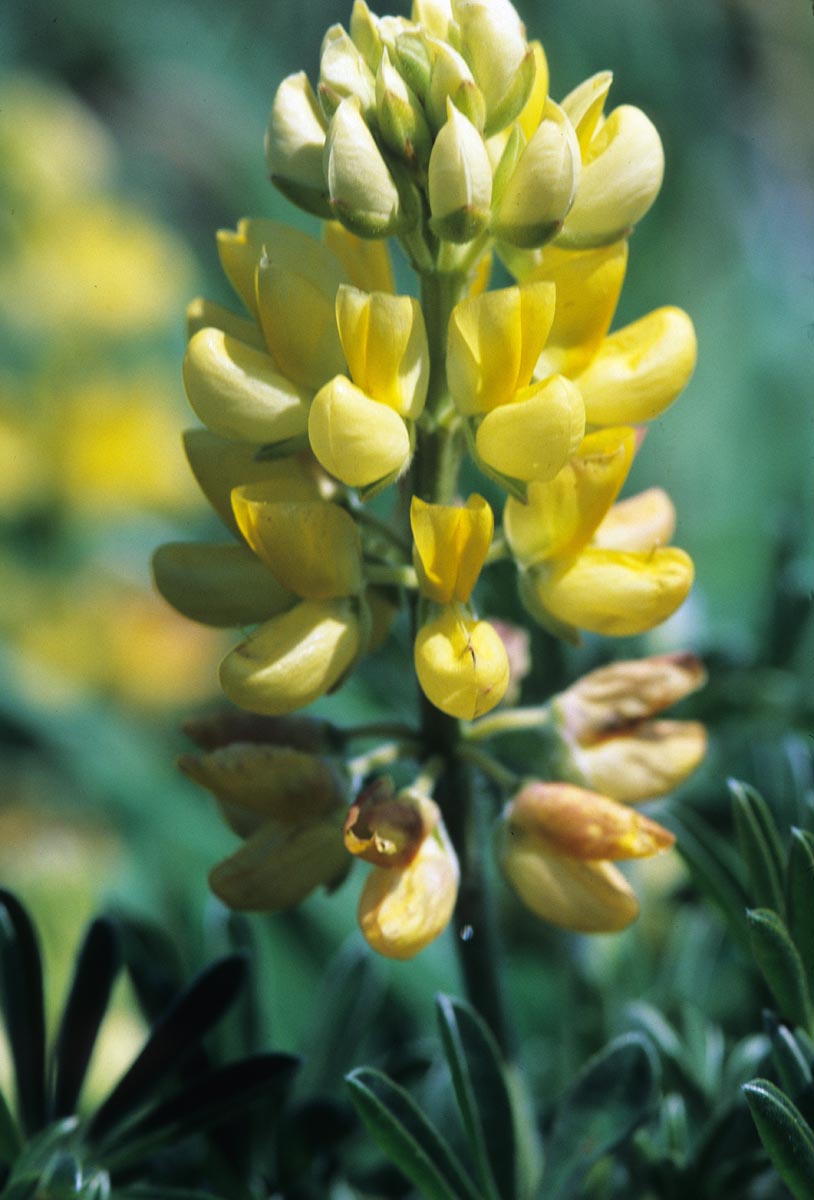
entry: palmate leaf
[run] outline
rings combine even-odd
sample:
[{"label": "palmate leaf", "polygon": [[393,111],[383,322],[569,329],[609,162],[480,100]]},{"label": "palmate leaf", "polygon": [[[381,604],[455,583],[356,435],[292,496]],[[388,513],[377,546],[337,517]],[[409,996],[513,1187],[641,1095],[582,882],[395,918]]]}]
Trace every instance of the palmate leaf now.
[{"label": "palmate leaf", "polygon": [[767,804],[755,789],[736,780],[729,780],[728,785],[732,798],[732,810],[738,846],[747,869],[750,888],[750,898],[754,907],[771,908],[783,915],[785,906],[783,891],[784,857],[777,826]]},{"label": "palmate leaf", "polygon": [[559,1104],[546,1147],[546,1168],[540,1193],[540,1200],[572,1200],[577,1195],[580,1183],[591,1166],[626,1140],[651,1113],[656,1098],[657,1060],[649,1044],[641,1035],[629,1034],[615,1040],[586,1064]]},{"label": "palmate leaf", "polygon": [[804,968],[798,952],[781,917],[774,911],[767,909],[755,909],[746,911],[754,958],[777,1004],[781,1016],[792,1025],[798,1025],[808,1031],[812,1030],[812,1002]]},{"label": "palmate leaf", "polygon": [[760,1137],[778,1173],[796,1200],[810,1200],[814,1192],[814,1135],[791,1100],[775,1085],[764,1079],[756,1079],[743,1086],[744,1093]]},{"label": "palmate leaf", "polygon": [[390,1161],[413,1183],[424,1200],[482,1200],[451,1149],[430,1123],[408,1093],[375,1069],[362,1067],[345,1076],[353,1104],[369,1132]]},{"label": "palmate leaf", "polygon": [[515,1200],[517,1193],[517,1152],[513,1106],[502,1057],[491,1032],[476,1012],[462,1001],[441,994],[436,1001],[442,1041],[463,1122],[484,1196],[504,1200]]},{"label": "palmate leaf", "polygon": [[78,954],[73,978],[53,1052],[53,1091],[50,1106],[51,1119],[69,1115],[75,1110],[90,1059],[120,966],[120,956],[114,924],[106,918],[98,918],[91,924]]},{"label": "palmate leaf", "polygon": [[98,1142],[117,1125],[130,1118],[151,1092],[199,1046],[201,1040],[232,1004],[245,980],[246,964],[244,957],[235,955],[224,958],[204,970],[174,1002],[158,1020],[141,1052],[90,1121],[86,1135],[89,1142]]},{"label": "palmate leaf", "polygon": [[5,1023],[15,1069],[20,1125],[29,1135],[42,1128],[45,1118],[45,1029],[42,966],[35,932],[27,912],[16,898],[4,889],[0,889],[0,977]]},{"label": "palmate leaf", "polygon": [[298,1065],[298,1059],[292,1055],[268,1053],[258,1055],[214,1069],[201,1079],[195,1079],[124,1127],[115,1129],[108,1139],[99,1146],[97,1152],[108,1167],[116,1169],[143,1158],[161,1144],[176,1143],[191,1133],[198,1133],[262,1101],[281,1104]]}]

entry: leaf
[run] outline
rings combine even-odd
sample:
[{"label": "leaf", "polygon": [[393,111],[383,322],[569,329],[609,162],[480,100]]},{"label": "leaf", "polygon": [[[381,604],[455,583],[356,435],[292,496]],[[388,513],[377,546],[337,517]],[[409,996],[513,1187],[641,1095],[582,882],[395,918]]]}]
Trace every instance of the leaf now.
[{"label": "leaf", "polygon": [[591,1166],[626,1140],[649,1115],[655,1102],[657,1064],[648,1042],[638,1034],[629,1034],[615,1040],[585,1065],[559,1104],[546,1148],[546,1165],[542,1194],[546,1200],[571,1200],[578,1194],[581,1181]]},{"label": "leaf", "polygon": [[784,923],[777,913],[768,909],[751,909],[746,912],[754,958],[778,1006],[781,1017],[791,1025],[799,1025],[809,1031],[812,1027],[812,1010],[811,999],[801,959]]},{"label": "leaf", "polygon": [[730,779],[728,785],[732,798],[732,809],[738,846],[747,869],[753,906],[773,909],[782,915],[785,911],[782,881],[784,873],[784,856],[776,824],[767,804],[755,789],[736,780]]},{"label": "leaf", "polygon": [[814,1135],[791,1100],[771,1082],[763,1079],[756,1079],[743,1086],[743,1090],[760,1137],[778,1173],[796,1200],[809,1200],[814,1193]]},{"label": "leaf", "polygon": [[425,1200],[481,1200],[450,1147],[436,1131],[407,1092],[376,1070],[362,1066],[345,1077],[354,1106],[371,1135],[389,1159],[414,1185]]},{"label": "leaf", "polygon": [[196,1079],[150,1109],[123,1129],[115,1131],[96,1151],[108,1167],[120,1169],[122,1165],[143,1157],[161,1143],[176,1143],[188,1134],[200,1132],[263,1100],[281,1103],[299,1060],[292,1055],[270,1053],[257,1055],[214,1069],[201,1079]]},{"label": "leaf", "polygon": [[161,929],[149,923],[117,915],[117,927],[119,931],[122,956],[132,982],[140,1006],[149,1024],[153,1025],[183,990],[183,975],[177,948]]},{"label": "leaf", "polygon": [[748,898],[743,887],[731,868],[726,843],[695,813],[686,806],[679,816],[673,809],[664,814],[663,821],[676,835],[677,847],[699,887],[714,899],[723,911],[734,935],[744,947],[748,949],[748,935],[743,914],[748,905]]},{"label": "leaf", "polygon": [[777,1070],[781,1086],[791,1098],[796,1099],[804,1090],[812,1086],[812,1075],[810,1066],[792,1031],[777,1021],[773,1014],[764,1014],[764,1021],[767,1027],[771,1041],[773,1062]]},{"label": "leaf", "polygon": [[791,831],[791,839],[786,877],[786,894],[787,916],[790,933],[810,978],[814,976],[814,835],[809,831],[794,827]]},{"label": "leaf", "polygon": [[482,1188],[486,1196],[514,1200],[516,1193],[516,1143],[514,1113],[503,1061],[494,1037],[480,1016],[464,1002],[445,995],[439,995],[436,1000],[441,1036],[459,1108]]},{"label": "leaf", "polygon": [[15,897],[4,889],[0,889],[0,975],[6,1027],[15,1069],[20,1125],[29,1135],[42,1128],[45,1120],[45,1028],[42,965],[35,931],[27,912]]},{"label": "leaf", "polygon": [[120,966],[120,957],[114,924],[106,918],[98,918],[90,926],[78,955],[73,978],[53,1052],[53,1092],[50,1110],[52,1117],[66,1116],[74,1112],[103,1017],[107,1009],[113,984]]},{"label": "leaf", "polygon": [[20,1134],[4,1095],[0,1090],[0,1163],[9,1165],[14,1162],[20,1151],[22,1144]]},{"label": "leaf", "polygon": [[204,1036],[223,1015],[233,1002],[245,980],[246,964],[244,957],[235,955],[223,958],[204,970],[176,1000],[157,1022],[141,1052],[90,1121],[87,1132],[88,1141],[99,1141],[115,1126],[131,1115],[157,1085],[197,1047]]}]

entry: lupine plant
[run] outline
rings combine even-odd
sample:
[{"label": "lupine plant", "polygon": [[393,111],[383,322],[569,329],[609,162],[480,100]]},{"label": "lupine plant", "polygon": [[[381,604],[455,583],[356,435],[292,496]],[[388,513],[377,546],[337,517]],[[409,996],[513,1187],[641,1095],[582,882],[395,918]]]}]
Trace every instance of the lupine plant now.
[{"label": "lupine plant", "polygon": [[[240,310],[199,299],[190,304],[184,378],[189,403],[203,425],[184,436],[191,471],[231,536],[220,544],[164,544],[153,558],[157,587],[182,614],[215,626],[250,627],[220,665],[221,689],[240,710],[189,725],[202,754],[184,756],[181,767],[211,792],[242,845],[211,872],[211,888],[232,909],[272,912],[297,904],[318,886],[337,888],[357,858],[370,865],[359,901],[359,927],[374,951],[409,959],[440,935],[455,912],[464,977],[498,1042],[506,1045],[483,857],[494,847],[503,876],[524,904],[546,922],[587,933],[621,930],[637,917],[638,900],[616,862],[661,853],[674,837],[635,807],[684,781],[705,755],[704,727],[658,715],[704,682],[695,657],[681,653],[612,662],[527,707],[515,703],[525,670],[522,637],[478,600],[481,578],[498,562],[514,563],[523,610],[555,640],[639,635],[666,621],[683,603],[694,579],[690,556],[670,544],[676,517],[669,495],[659,487],[618,499],[646,430],[686,385],[697,359],[693,323],[681,309],[665,306],[611,332],[633,233],[663,182],[663,145],[649,117],[633,106],[608,107],[612,75],[601,71],[555,102],[543,47],[531,40],[509,0],[414,0],[411,18],[375,16],[356,0],[348,24],[327,30],[315,85],[301,72],[284,79],[274,98],[264,151],[273,185],[320,224],[314,235],[256,216],[218,234],[219,256]],[[363,671],[394,629],[412,643],[416,687],[406,686],[401,720],[343,725],[341,688],[352,672]],[[533,769],[494,751],[503,736],[522,730],[538,735]],[[300,712],[335,693],[329,718]],[[498,797],[491,831],[478,799]]]}]

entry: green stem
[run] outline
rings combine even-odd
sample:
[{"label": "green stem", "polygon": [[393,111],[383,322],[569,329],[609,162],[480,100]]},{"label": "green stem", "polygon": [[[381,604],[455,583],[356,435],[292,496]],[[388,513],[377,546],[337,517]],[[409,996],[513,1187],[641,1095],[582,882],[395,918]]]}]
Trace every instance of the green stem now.
[{"label": "green stem", "polygon": [[470,742],[483,740],[498,735],[542,728],[551,723],[552,713],[549,704],[501,711],[482,718],[466,727],[463,736]]},{"label": "green stem", "polygon": [[364,571],[366,581],[371,584],[392,585],[414,589],[418,587],[417,576],[414,567],[407,565],[365,564]]},{"label": "green stem", "polygon": [[[434,793],[459,861],[461,876],[455,914],[456,942],[465,990],[470,1001],[485,1019],[505,1054],[510,1052],[509,1035],[499,971],[499,950],[484,863],[484,850],[489,841],[474,790],[471,767],[458,756],[462,738],[461,722],[439,711],[422,693],[420,698],[423,753],[440,756],[445,764]],[[450,404],[446,373],[447,332],[452,308],[463,297],[467,281],[463,275],[435,273],[421,277],[421,301],[428,337],[431,369],[426,407],[427,417],[420,431],[413,469],[412,492],[429,503],[451,504],[456,496],[463,444],[460,432],[442,419]],[[419,598],[413,595],[414,633],[419,621]]]},{"label": "green stem", "polygon": [[458,749],[458,757],[463,761],[479,769],[488,777],[494,781],[501,790],[514,790],[518,788],[521,782],[521,776],[506,767],[490,755],[470,745],[464,744]]}]

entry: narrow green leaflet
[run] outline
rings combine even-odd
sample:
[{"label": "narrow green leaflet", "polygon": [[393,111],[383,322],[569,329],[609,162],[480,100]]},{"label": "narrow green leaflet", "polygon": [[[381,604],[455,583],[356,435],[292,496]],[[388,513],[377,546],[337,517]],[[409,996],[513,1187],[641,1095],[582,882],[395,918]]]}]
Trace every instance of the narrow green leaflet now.
[{"label": "narrow green leaflet", "polygon": [[502,1056],[491,1032],[477,1013],[463,1001],[440,994],[436,1002],[442,1040],[466,1134],[471,1147],[480,1183],[485,1196],[514,1200],[517,1194],[517,1156],[514,1113]]},{"label": "narrow green leaflet", "polygon": [[765,1079],[756,1079],[743,1086],[744,1093],[760,1137],[778,1173],[796,1200],[810,1200],[814,1193],[814,1135],[796,1107],[775,1085]]},{"label": "narrow green leaflet", "polygon": [[776,824],[766,803],[754,788],[735,780],[729,780],[728,784],[732,799],[732,809],[738,845],[747,869],[751,892],[750,898],[754,906],[775,909],[779,914],[784,914],[783,873],[784,856]]},{"label": "narrow green leaflet", "polygon": [[814,978],[814,834],[807,830],[792,827],[788,864],[786,874],[786,901],[789,930],[810,978]]},{"label": "narrow green leaflet", "polygon": [[0,976],[3,1010],[15,1071],[20,1124],[29,1135],[42,1128],[45,1118],[45,1027],[42,967],[36,935],[27,912],[11,893],[0,889]]},{"label": "narrow green leaflet", "polygon": [[812,1077],[811,1068],[804,1053],[791,1030],[773,1019],[768,1022],[772,1048],[772,1057],[783,1089],[792,1097],[797,1098],[799,1094],[812,1085]]},{"label": "narrow green leaflet", "polygon": [[20,1135],[13,1117],[9,1109],[5,1096],[0,1090],[0,1163],[9,1165],[16,1159],[21,1147]]},{"label": "narrow green leaflet", "polygon": [[718,903],[725,914],[734,936],[748,949],[748,935],[745,925],[744,912],[749,902],[745,891],[730,865],[727,845],[701,818],[686,806],[679,816],[673,810],[664,815],[663,823],[676,834],[678,849],[699,886]]},{"label": "narrow green leaflet", "polygon": [[452,1150],[436,1131],[407,1092],[376,1070],[363,1067],[355,1070],[345,1077],[354,1106],[371,1135],[389,1159],[415,1186],[424,1200],[483,1200],[466,1175]]},{"label": "narrow green leaflet", "polygon": [[781,1017],[791,1025],[798,1025],[810,1031],[812,1027],[812,1006],[810,993],[801,959],[782,919],[774,911],[766,909],[747,910],[747,918],[754,957],[778,1006]]},{"label": "narrow green leaflet", "polygon": [[629,1034],[615,1040],[586,1064],[559,1105],[546,1148],[546,1168],[540,1193],[541,1200],[573,1200],[578,1194],[581,1181],[591,1166],[626,1140],[649,1115],[655,1102],[657,1062],[649,1043],[639,1034]]}]

